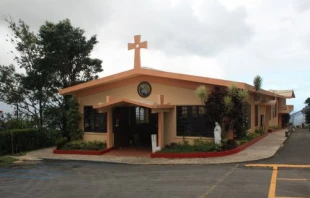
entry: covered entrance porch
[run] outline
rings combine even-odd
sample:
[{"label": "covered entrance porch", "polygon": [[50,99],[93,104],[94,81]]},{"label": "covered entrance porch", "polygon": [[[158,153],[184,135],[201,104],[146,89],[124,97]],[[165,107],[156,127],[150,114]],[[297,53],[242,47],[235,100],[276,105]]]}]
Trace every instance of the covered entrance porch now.
[{"label": "covered entrance porch", "polygon": [[139,152],[151,154],[152,150],[151,135],[156,133],[157,137],[157,144],[160,148],[164,148],[164,116],[165,112],[169,112],[175,106],[167,104],[164,104],[164,99],[163,95],[159,95],[159,102],[157,103],[143,99],[130,99],[126,98],[117,100],[113,100],[108,96],[105,104],[100,104],[93,107],[99,110],[99,112],[107,112],[107,132],[106,136],[107,148],[112,148],[116,149],[109,154],[117,154],[116,150],[125,155],[130,155]]}]

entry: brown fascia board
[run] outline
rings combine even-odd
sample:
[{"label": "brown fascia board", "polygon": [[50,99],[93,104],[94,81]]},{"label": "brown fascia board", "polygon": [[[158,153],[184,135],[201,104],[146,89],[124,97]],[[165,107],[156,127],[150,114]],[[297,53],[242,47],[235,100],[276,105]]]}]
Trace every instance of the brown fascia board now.
[{"label": "brown fascia board", "polygon": [[112,75],[94,80],[80,84],[63,89],[59,90],[59,94],[64,95],[73,95],[75,92],[91,88],[102,85],[103,84],[110,83],[116,81],[121,80],[125,78],[131,77],[135,75],[134,70],[129,70],[127,71],[126,71]]},{"label": "brown fascia board", "polygon": [[[196,82],[198,83],[214,85],[227,87],[234,83],[238,88],[242,89],[246,89],[250,92],[256,92],[253,86],[240,82],[226,80],[197,76],[184,74],[168,72],[158,70],[140,69],[133,69],[119,73],[109,76],[98,79],[70,87],[60,90],[59,89],[59,94],[64,95],[74,95],[75,92],[95,87],[109,83],[117,81],[136,76],[141,75],[146,75],[165,78],[181,80]],[[280,98],[284,98],[283,96],[264,90],[260,90],[259,93],[270,96],[275,96]]]},{"label": "brown fascia board", "polygon": [[[263,89],[262,89],[257,92],[260,94],[261,94],[273,97],[281,98],[285,98],[284,96],[277,94],[273,92],[268,91]],[[250,92],[255,93],[256,91],[254,87],[254,86],[248,84],[244,84],[247,86],[245,88]]]}]

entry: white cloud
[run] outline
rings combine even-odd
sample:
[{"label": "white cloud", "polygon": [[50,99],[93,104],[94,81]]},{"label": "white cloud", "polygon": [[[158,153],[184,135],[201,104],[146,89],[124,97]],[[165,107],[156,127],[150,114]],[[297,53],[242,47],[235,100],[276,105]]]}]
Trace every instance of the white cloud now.
[{"label": "white cloud", "polygon": [[310,8],[310,1],[308,0],[295,0],[293,1],[295,6],[297,10],[301,12],[308,11]]},{"label": "white cloud", "polygon": [[[182,1],[174,0],[146,0],[142,1],[132,0],[94,1],[72,0],[61,1],[51,0],[44,0],[40,1],[32,0],[1,0],[0,5],[0,14],[9,14],[15,19],[22,18],[36,30],[47,19],[55,22],[68,17],[74,25],[85,29],[87,36],[97,34],[99,43],[95,48],[92,56],[102,59],[104,71],[101,76],[109,75],[133,68],[133,51],[127,51],[127,43],[133,42],[133,35],[142,34],[142,40],[148,40],[148,50],[141,50],[142,60],[142,65],[167,71],[206,76],[246,82],[252,85],[252,78],[259,73],[264,79],[264,88],[269,89],[281,89],[294,88],[309,82],[310,42],[309,9],[310,5],[308,0],[270,0],[197,0],[193,1],[187,0]],[[12,57],[6,53],[12,46],[0,39],[0,64],[9,64]],[[297,109],[301,108],[308,91],[296,93],[298,99],[291,100]],[[5,35],[6,25],[0,20],[0,36]]]}]

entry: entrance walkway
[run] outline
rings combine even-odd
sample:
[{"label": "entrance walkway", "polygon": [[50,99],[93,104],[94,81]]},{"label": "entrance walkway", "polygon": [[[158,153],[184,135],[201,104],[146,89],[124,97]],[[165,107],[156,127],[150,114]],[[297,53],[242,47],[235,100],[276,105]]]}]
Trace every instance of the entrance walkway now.
[{"label": "entrance walkway", "polygon": [[121,148],[114,150],[111,151],[103,155],[108,156],[125,157],[150,157],[152,150],[151,148],[135,147],[124,147],[126,148]]},{"label": "entrance walkway", "polygon": [[277,132],[270,133],[269,135],[253,145],[242,151],[236,154],[231,155],[222,157],[204,158],[180,159],[149,158],[149,154],[147,157],[141,156],[126,156],[110,155],[106,154],[98,156],[84,155],[75,155],[55,154],[54,155],[52,151],[54,148],[43,149],[27,153],[26,155],[19,158],[21,160],[51,159],[70,160],[81,160],[90,161],[109,162],[113,163],[136,164],[209,164],[232,163],[245,162],[263,159],[269,158],[275,155],[286,139],[285,134],[286,128]]}]

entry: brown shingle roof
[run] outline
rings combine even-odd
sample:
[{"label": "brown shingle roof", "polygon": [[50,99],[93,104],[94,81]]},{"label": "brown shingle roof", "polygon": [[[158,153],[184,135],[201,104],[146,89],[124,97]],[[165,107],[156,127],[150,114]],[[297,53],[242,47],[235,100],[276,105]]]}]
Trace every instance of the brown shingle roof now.
[{"label": "brown shingle roof", "polygon": [[293,90],[268,90],[270,91],[277,94],[285,97],[286,98],[295,98],[295,95]]}]

